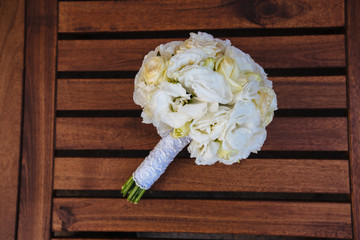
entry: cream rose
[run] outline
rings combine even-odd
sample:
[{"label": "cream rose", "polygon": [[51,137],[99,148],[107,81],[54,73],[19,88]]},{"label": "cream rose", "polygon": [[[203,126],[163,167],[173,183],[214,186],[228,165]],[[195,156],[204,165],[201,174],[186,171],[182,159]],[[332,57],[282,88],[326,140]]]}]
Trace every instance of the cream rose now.
[{"label": "cream rose", "polygon": [[229,85],[225,79],[221,74],[214,72],[210,67],[193,65],[185,67],[179,71],[179,80],[181,84],[183,84],[188,91],[189,92],[194,94],[200,99],[207,102],[217,102],[223,104],[229,103],[232,99],[233,94],[232,93]]},{"label": "cream rose", "polygon": [[149,103],[149,109],[152,113],[153,117],[153,124],[157,127],[160,123],[164,123],[173,128],[180,128],[188,122],[196,118],[202,117],[207,111],[207,103],[201,102],[195,102],[189,103],[191,98],[190,94],[187,94],[185,89],[179,84],[174,84],[166,82],[163,82],[160,87],[153,95]]},{"label": "cream rose", "polygon": [[272,120],[274,115],[274,111],[277,110],[277,101],[275,93],[272,89],[266,88],[265,86],[260,88],[259,93],[259,97],[257,101],[256,102],[258,108],[259,108],[261,115],[261,119],[263,123],[264,126],[267,126]]},{"label": "cream rose", "polygon": [[182,41],[174,41],[164,44],[162,44],[155,50],[158,51],[162,58],[163,57],[166,61],[170,60],[170,58],[176,54],[176,52],[179,48],[179,46],[184,42]]},{"label": "cream rose", "polygon": [[198,165],[211,165],[218,161],[220,159],[217,157],[217,153],[220,147],[220,146],[219,142],[215,141],[210,141],[202,144],[195,141],[192,141],[189,145],[187,150],[191,153],[190,157],[192,158],[196,158],[195,163]]},{"label": "cream rose", "polygon": [[167,63],[165,61],[161,56],[154,56],[147,61],[144,66],[142,72],[144,80],[148,85],[157,85],[164,81],[167,81],[166,68]]},{"label": "cream rose", "polygon": [[169,61],[169,65],[167,71],[167,76],[171,79],[178,80],[179,76],[179,71],[186,66],[195,65],[200,65],[200,63],[205,62],[208,57],[208,56],[203,50],[199,49],[190,49],[180,53],[179,53],[173,56]]},{"label": "cream rose", "polygon": [[256,152],[260,149],[264,142],[266,137],[266,130],[262,125],[260,119],[260,111],[258,110],[253,102],[243,103],[245,102],[238,102],[234,107],[231,114],[230,119],[227,123],[224,131],[221,137],[219,137],[220,145],[220,150],[217,155],[221,157],[219,161],[225,164],[232,164],[240,160],[248,157],[251,152]]},{"label": "cream rose", "polygon": [[195,141],[203,144],[212,140],[215,140],[220,137],[226,123],[229,119],[230,108],[225,106],[220,106],[216,112],[212,112],[207,114],[201,118],[194,120],[190,125],[190,131],[189,136]]},{"label": "cream rose", "polygon": [[233,46],[228,46],[225,51],[225,56],[227,56],[235,60],[240,71],[243,72],[254,72],[254,71],[256,68],[254,60],[247,54],[242,51],[239,49]]},{"label": "cream rose", "polygon": [[229,84],[233,93],[236,93],[242,90],[242,88],[245,84],[247,81],[246,75],[241,72],[239,67],[235,59],[232,58],[227,56],[224,56],[217,61],[215,67],[216,71],[225,77]]},{"label": "cream rose", "polygon": [[182,53],[188,50],[189,49],[200,49],[207,53],[209,55],[214,56],[218,56],[219,54],[223,54],[225,51],[226,46],[230,45],[230,44],[229,40],[224,41],[219,39],[215,39],[212,35],[202,32],[198,32],[200,33],[190,33],[190,38],[186,40],[180,46],[178,51],[177,49],[177,53]]}]

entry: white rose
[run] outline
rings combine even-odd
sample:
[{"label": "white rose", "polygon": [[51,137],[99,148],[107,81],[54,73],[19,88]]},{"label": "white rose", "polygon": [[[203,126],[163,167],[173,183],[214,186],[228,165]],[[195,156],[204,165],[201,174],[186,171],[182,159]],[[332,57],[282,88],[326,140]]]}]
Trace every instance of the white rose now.
[{"label": "white rose", "polygon": [[217,55],[217,57],[220,57],[224,55],[225,53],[226,48],[231,45],[231,44],[230,40],[226,39],[227,40],[223,40],[216,38],[215,41],[217,41],[218,45],[217,43],[218,48],[222,49],[221,50]]},{"label": "white rose", "polygon": [[133,99],[136,104],[141,106],[143,108],[146,106],[151,98],[152,94],[158,89],[156,86],[150,86],[143,83],[138,83],[140,84],[135,85],[135,89],[133,95]]},{"label": "white rose", "polygon": [[208,57],[208,56],[203,50],[199,49],[189,49],[184,52],[174,55],[169,61],[169,65],[167,71],[167,76],[172,79],[178,80],[179,73],[178,73],[180,69],[184,68],[185,66],[192,65],[199,65],[200,63],[205,61]]},{"label": "white rose", "polygon": [[169,60],[170,58],[176,54],[176,52],[181,44],[184,42],[182,41],[173,41],[165,44],[161,44],[157,49],[162,57],[164,57],[165,60]]},{"label": "white rose", "polygon": [[257,81],[248,81],[250,82],[246,82],[242,89],[242,90],[235,94],[234,93],[234,98],[232,102],[234,104],[238,102],[239,101],[248,102],[253,100],[257,100],[259,97],[258,90],[259,92],[259,82]]},{"label": "white rose", "polygon": [[247,73],[254,73],[259,75],[264,83],[267,87],[272,88],[272,82],[268,80],[267,75],[262,67],[253,60],[250,55],[245,53],[239,49],[233,46],[228,45],[230,46],[227,46],[225,51],[225,55],[234,59],[240,71],[246,74]]},{"label": "white rose", "polygon": [[[225,51],[225,56],[227,56],[235,60],[237,64],[240,71],[245,72],[256,72],[257,68],[257,64],[254,61],[250,56],[250,55],[245,53],[239,49],[233,46],[228,46]],[[257,72],[257,73],[261,73],[259,72]]]},{"label": "white rose", "polygon": [[222,104],[228,104],[232,99],[233,94],[232,93],[229,85],[225,79],[221,74],[215,72],[208,67],[194,65],[185,67],[179,71],[179,80],[186,88],[189,92],[194,93],[200,99],[207,102],[218,102]]},{"label": "white rose", "polygon": [[192,141],[188,147],[188,150],[191,154],[190,158],[194,158],[196,157],[195,163],[198,165],[211,165],[218,161],[217,154],[216,156],[218,149],[219,151],[220,146],[219,142],[215,141],[211,141],[204,144],[199,143],[195,141]]},{"label": "white rose", "polygon": [[258,93],[260,86],[265,85],[269,83],[272,84],[272,82],[268,80],[262,68],[258,70],[254,64],[254,69],[260,72],[263,72],[265,79],[263,79],[261,73],[245,72],[240,70],[239,64],[236,59],[231,58],[227,56],[224,56],[217,61],[215,68],[217,72],[223,75],[228,82],[231,87],[232,92],[234,96],[231,104],[234,104],[239,101],[250,101],[254,99],[258,99],[259,95]]},{"label": "white rose", "polygon": [[218,151],[218,155],[222,158],[219,161],[225,164],[232,164],[240,160],[248,157],[251,152],[256,152],[260,149],[264,142],[266,138],[266,129],[262,126],[260,118],[260,111],[258,110],[253,102],[243,103],[245,102],[239,102],[235,105],[231,115],[230,120],[226,123],[226,128],[222,135],[219,139],[221,142],[220,151]]},{"label": "white rose", "polygon": [[174,84],[166,82],[163,82],[160,87],[153,95],[149,103],[149,109],[153,115],[153,123],[157,128],[162,122],[173,128],[180,128],[188,122],[196,118],[202,117],[207,111],[207,103],[202,102],[198,102],[188,103],[190,99],[190,94],[187,94],[185,89],[179,84]]},{"label": "white rose", "polygon": [[186,40],[180,45],[179,50],[177,50],[177,53],[182,53],[188,50],[189,49],[194,49],[192,48],[200,49],[207,53],[209,55],[214,57],[218,55],[219,54],[223,54],[227,45],[231,45],[229,40],[225,41],[219,39],[215,39],[212,35],[202,32],[198,32],[197,34],[195,33],[190,33],[190,38]]},{"label": "white rose", "polygon": [[203,118],[195,119],[190,125],[190,132],[189,134],[192,139],[197,142],[203,144],[212,140],[215,140],[220,137],[226,123],[229,119],[230,108],[224,106],[220,106],[216,112],[209,113],[202,117]]},{"label": "white rose", "polygon": [[133,99],[136,104],[141,106],[143,108],[147,105],[152,95],[158,88],[157,86],[153,85],[148,85],[145,81],[144,77],[142,73],[142,69],[135,75]]}]

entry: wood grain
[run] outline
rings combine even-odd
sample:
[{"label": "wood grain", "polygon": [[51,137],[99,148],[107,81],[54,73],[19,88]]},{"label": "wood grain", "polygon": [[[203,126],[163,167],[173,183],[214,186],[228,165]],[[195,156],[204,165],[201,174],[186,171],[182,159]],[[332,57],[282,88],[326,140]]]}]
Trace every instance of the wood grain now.
[{"label": "wood grain", "polygon": [[[151,189],[163,191],[217,191],[270,192],[337,193],[350,194],[348,162],[343,160],[268,159],[247,159],[238,164],[230,166],[222,164],[217,164],[210,166],[199,166],[194,163],[194,159],[176,159]],[[59,190],[120,190],[121,186],[136,169],[144,159],[141,158],[55,158],[54,189]]]},{"label": "wood grain", "polygon": [[144,199],[136,206],[123,199],[93,199],[55,198],[54,202],[53,215],[53,230],[58,231],[125,231],[168,232],[221,233],[298,236],[351,238],[351,207],[349,203],[278,202],[258,201],[231,201],[209,200],[183,200],[167,199],[163,200],[149,199]]},{"label": "wood grain", "polygon": [[[252,58],[264,68],[303,68],[307,67],[311,68],[322,67],[345,67],[345,48],[344,35],[310,35],[308,36],[287,36],[265,37],[235,37],[229,38],[233,45],[250,54]],[[185,39],[127,39],[123,40],[63,40],[59,41],[58,52],[58,71],[137,71],[140,67],[143,59],[146,54],[161,44],[171,41]]]},{"label": "wood grain", "polygon": [[51,0],[46,1],[39,0],[28,0],[26,4],[26,37],[24,102],[24,121],[23,128],[22,165],[18,233],[18,240],[27,239],[47,240],[50,238],[52,194],[52,179],[54,144],[54,126],[55,88],[57,25],[57,0]]},{"label": "wood grain", "polygon": [[[137,106],[133,101],[134,79],[59,79],[57,87],[57,110],[141,110],[140,106]],[[274,84],[274,88],[277,94],[278,106],[279,109],[307,109],[346,108],[346,80],[345,76],[313,76],[311,77],[270,77]]]},{"label": "wood grain", "polygon": [[306,0],[287,1],[277,0],[256,0],[258,1],[246,0],[237,1],[229,0],[217,0],[213,1],[197,0],[182,1],[178,0],[173,1],[159,0],[148,2],[150,1],[118,1],[104,2],[100,1],[84,2],[59,2],[59,32],[104,32],[127,31],[151,31],[205,29],[227,29],[250,28],[292,28],[315,27],[335,27],[344,25],[344,2],[339,0],[320,0],[316,1]]},{"label": "wood grain", "polygon": [[[155,127],[149,124],[143,124],[141,118],[57,118],[56,123],[56,149],[115,149],[120,150],[125,149],[132,150],[147,149],[152,149],[160,139],[156,131]],[[347,151],[348,147],[347,140],[347,119],[339,117],[333,118],[320,117],[318,118],[275,118],[273,122],[268,126],[268,136],[261,150],[289,151]]]},{"label": "wood grain", "polygon": [[24,55],[24,28],[25,6],[24,0],[6,0],[0,2],[0,99],[0,197],[0,237],[5,240],[15,239],[16,231],[17,208],[18,194],[19,166],[21,147],[21,126],[22,104],[23,71],[24,67],[23,61]]},{"label": "wood grain", "polygon": [[360,152],[359,148],[360,144],[360,95],[359,97],[360,89],[360,18],[359,14],[360,8],[360,2],[355,0],[349,0],[347,3],[347,48],[348,76],[348,95],[349,103],[348,101],[349,113],[349,142],[350,146],[349,150],[350,164],[351,184],[352,202],[352,214],[354,237],[353,235],[354,240],[360,240]]},{"label": "wood grain", "polygon": [[133,100],[134,83],[134,79],[58,79],[57,96],[57,110],[141,110],[141,107],[135,104]]}]

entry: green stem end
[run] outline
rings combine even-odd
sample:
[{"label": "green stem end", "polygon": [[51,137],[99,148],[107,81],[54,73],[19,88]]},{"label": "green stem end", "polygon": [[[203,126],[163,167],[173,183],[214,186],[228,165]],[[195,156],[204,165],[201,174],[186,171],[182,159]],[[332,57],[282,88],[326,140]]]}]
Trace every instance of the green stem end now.
[{"label": "green stem end", "polygon": [[143,189],[136,185],[135,181],[133,180],[133,176],[131,176],[128,180],[122,187],[121,194],[122,192],[123,197],[126,197],[127,195],[127,201],[137,204],[146,191],[147,190]]}]

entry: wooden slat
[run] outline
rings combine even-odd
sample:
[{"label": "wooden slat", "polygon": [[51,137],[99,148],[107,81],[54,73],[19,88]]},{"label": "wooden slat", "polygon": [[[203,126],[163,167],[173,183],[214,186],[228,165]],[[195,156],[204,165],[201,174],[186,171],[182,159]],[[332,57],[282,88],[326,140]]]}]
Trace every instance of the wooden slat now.
[{"label": "wooden slat", "polygon": [[359,148],[360,144],[360,95],[359,97],[360,89],[360,41],[360,17],[359,13],[360,9],[360,1],[354,0],[349,0],[347,3],[347,49],[348,71],[349,119],[349,139],[350,147],[349,151],[350,163],[351,185],[352,199],[352,215],[354,234],[354,240],[360,240],[360,152]]},{"label": "wooden slat", "polygon": [[[56,123],[56,149],[128,149],[132,150],[145,149],[152,149],[160,139],[156,131],[155,127],[149,124],[141,124],[141,118],[57,118]],[[328,118],[322,117],[320,118],[274,118],[274,120],[268,127],[268,136],[262,150],[297,151],[348,151],[347,136],[347,119],[340,117]]]},{"label": "wooden slat", "polygon": [[45,240],[50,239],[52,192],[52,180],[54,141],[55,84],[57,28],[57,0],[27,0],[26,5],[26,39],[24,100],[22,162],[19,214],[18,233],[17,240],[26,240],[30,239]]},{"label": "wooden slat", "polygon": [[[297,68],[308,67],[312,68],[321,67],[345,67],[345,60],[344,35],[327,35],[323,36],[312,35],[308,36],[287,36],[265,37],[239,37],[229,38],[233,45],[250,54],[255,61],[265,68]],[[180,39],[128,39],[124,40],[65,40],[59,41],[58,62],[58,71],[136,71],[140,68],[143,58],[149,51],[153,50],[159,45],[171,41]]]},{"label": "wooden slat", "polygon": [[23,76],[24,34],[25,0],[6,0],[0,2],[0,100],[0,194],[0,231],[0,235],[2,239],[7,240],[15,239],[16,233],[17,206],[20,153],[21,149],[20,145],[22,105],[22,98]]},{"label": "wooden slat", "polygon": [[[153,186],[151,190],[172,191],[222,191],[267,192],[295,192],[318,193],[340,193],[349,194],[350,190],[349,183],[348,162],[344,160],[325,160],[279,159],[248,159],[244,160],[239,164],[229,166],[222,164],[217,164],[210,166],[199,166],[195,164],[194,159],[175,159],[162,176]],[[61,190],[120,190],[122,185],[135,170],[144,159],[138,158],[107,158],[103,159],[95,158],[57,158],[55,161],[54,184],[54,189]]]},{"label": "wooden slat", "polygon": [[53,230],[58,231],[115,231],[182,232],[207,233],[224,233],[270,235],[328,237],[351,238],[351,208],[349,203],[278,202],[258,201],[229,201],[207,200],[180,200],[168,199],[162,200],[144,199],[136,206],[123,199],[89,199],[60,198],[54,199],[53,218]]},{"label": "wooden slat", "polygon": [[306,0],[287,1],[275,0],[258,1],[244,0],[239,1],[221,0],[210,1],[200,0],[180,1],[182,0],[168,1],[164,0],[148,1],[135,1],[103,2],[98,1],[88,2],[60,2],[59,7],[59,32],[103,32],[126,31],[151,31],[201,29],[268,28],[332,27],[344,26],[344,1],[338,0],[320,0],[316,1]]},{"label": "wooden slat", "polygon": [[[58,79],[57,96],[57,110],[139,110],[142,109],[133,102],[134,79]],[[279,109],[295,109],[346,108],[346,81],[345,76],[318,77],[314,76],[312,77],[270,77],[274,84],[274,88],[277,94]]]},{"label": "wooden slat", "polygon": [[328,77],[269,77],[273,82],[273,87],[277,95],[278,107],[280,109],[311,109],[342,108],[346,108],[346,80],[344,76],[332,76]]},{"label": "wooden slat", "polygon": [[57,110],[141,110],[141,107],[135,104],[133,100],[134,83],[134,79],[58,79],[57,98]]}]

